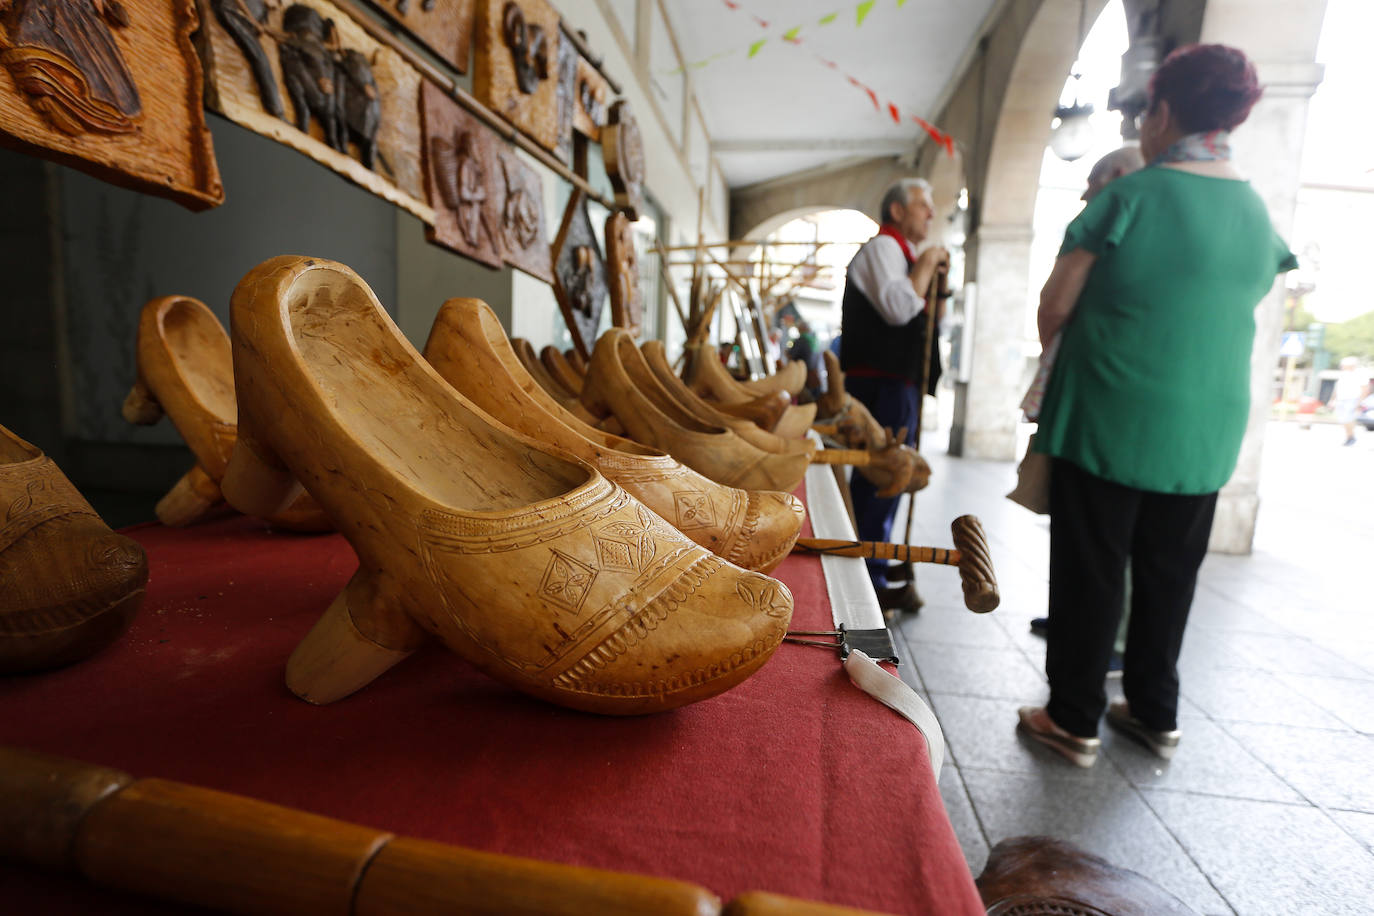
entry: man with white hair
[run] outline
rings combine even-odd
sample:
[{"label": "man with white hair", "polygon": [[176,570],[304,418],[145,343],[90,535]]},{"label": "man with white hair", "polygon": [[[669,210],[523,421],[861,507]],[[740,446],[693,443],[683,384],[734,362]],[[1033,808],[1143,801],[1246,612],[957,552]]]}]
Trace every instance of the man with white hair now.
[{"label": "man with white hair", "polygon": [[[920,389],[925,359],[931,358],[927,390],[932,393],[941,372],[933,339],[927,339],[928,308],[939,309],[940,303],[927,303],[925,298],[933,276],[948,269],[948,252],[935,245],[916,255],[915,250],[928,237],[935,210],[928,181],[910,177],[893,184],[881,198],[879,233],[861,247],[848,266],[843,300],[840,357],[848,392],[865,405],[879,423],[896,431],[905,427],[908,445],[913,444],[920,419],[922,396]],[[856,473],[850,481],[859,539],[888,542],[898,500],[878,498],[874,485]],[[884,561],[868,561],[875,588],[885,588]]]}]

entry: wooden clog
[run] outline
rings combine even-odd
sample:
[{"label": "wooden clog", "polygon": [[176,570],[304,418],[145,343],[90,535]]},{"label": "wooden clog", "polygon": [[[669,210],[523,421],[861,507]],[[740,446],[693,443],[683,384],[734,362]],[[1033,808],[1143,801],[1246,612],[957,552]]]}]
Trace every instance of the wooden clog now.
[{"label": "wooden clog", "polygon": [[649,713],[704,699],[734,686],[760,667],[780,642],[791,616],[791,596],[779,582],[728,564],[692,542],[586,463],[502,426],[447,384],[404,338],[361,278],[342,264],[290,255],[272,259],[249,271],[230,301],[240,432],[222,487],[230,503],[253,512],[270,512],[290,499],[303,481],[359,555],[359,570],[287,662],[287,686],[304,699],[322,704],[353,693],[417,648],[430,634],[489,675],[532,696],[578,709],[609,714]]},{"label": "wooden clog", "polygon": [[526,371],[548,395],[566,410],[588,425],[597,425],[598,418],[593,415],[581,404],[578,395],[572,393],[552,376],[537,355],[529,341],[523,338],[510,338],[511,346],[519,361]]},{"label": "wooden clog", "polygon": [[[156,504],[155,513],[163,524],[178,527],[194,523],[223,502],[219,487],[238,431],[230,340],[217,318],[203,302],[187,296],[168,296],[151,299],[142,309],[137,337],[137,378],[123,405],[123,416],[131,423],[150,426],[166,414],[192,451],[198,463]],[[306,493],[294,503],[270,519],[274,525],[298,531],[329,531],[329,520]]]},{"label": "wooden clog", "polygon": [[424,351],[425,358],[455,388],[496,419],[519,432],[564,449],[592,464],[688,537],[724,559],[744,568],[766,573],[780,563],[797,538],[804,515],[802,503],[789,493],[740,490],[713,482],[663,452],[592,428],[562,409],[523,369],[493,311],[478,299],[451,299],[439,310]]},{"label": "wooden clog", "polygon": [[56,465],[38,449],[0,425],[0,505],[4,512],[0,526],[0,675],[60,667],[88,657],[118,638],[128,627],[143,600],[148,571],[145,553],[135,541],[111,531]]},{"label": "wooden clog", "polygon": [[732,377],[715,354],[714,348],[709,345],[704,345],[689,349],[690,353],[687,376],[687,381],[699,394],[728,403],[740,403],[762,396],[783,392],[794,398],[805,384],[806,370],[801,362],[790,363],[779,373],[749,382],[742,382]]},{"label": "wooden clog", "polygon": [[664,450],[688,466],[718,482],[746,489],[795,490],[809,464],[809,455],[775,455],[763,451],[727,429],[701,422],[663,393],[628,332],[612,326],[597,342],[583,389],[582,403],[595,416],[613,413],[633,439]]},{"label": "wooden clog", "polygon": [[790,397],[781,392],[776,394],[763,396],[750,401],[728,404],[718,401],[711,401],[716,409],[729,415],[747,419],[766,431],[773,431],[779,422],[792,406]]},{"label": "wooden clog", "polygon": [[540,360],[548,372],[560,385],[573,394],[580,396],[583,385],[583,376],[574,371],[563,354],[550,344],[540,351]]},{"label": "wooden clog", "polygon": [[810,454],[816,446],[804,439],[788,439],[762,429],[750,420],[725,414],[698,396],[673,373],[667,361],[663,343],[653,339],[641,345],[640,350],[645,362],[664,391],[675,401],[704,422],[730,429],[746,441],[772,454]]}]

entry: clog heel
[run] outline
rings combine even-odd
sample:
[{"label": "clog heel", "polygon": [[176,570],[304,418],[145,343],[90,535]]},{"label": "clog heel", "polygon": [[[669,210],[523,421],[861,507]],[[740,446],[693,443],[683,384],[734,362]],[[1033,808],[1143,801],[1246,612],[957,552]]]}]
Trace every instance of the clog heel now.
[{"label": "clog heel", "polygon": [[329,702],[360,688],[431,636],[489,675],[529,695],[573,708],[605,714],[650,713],[705,699],[737,685],[763,664],[781,641],[791,617],[792,597],[779,582],[725,562],[691,541],[584,461],[501,425],[445,382],[405,340],[362,279],[342,264],[300,257],[277,257],[253,269],[236,288],[230,304],[240,435],[222,486],[230,503],[262,509],[290,498],[297,479],[306,486],[358,554],[359,571],[292,656],[287,679],[293,692],[315,702]]},{"label": "clog heel", "polygon": [[738,566],[767,573],[785,558],[798,536],[804,516],[804,505],[791,494],[766,491],[746,491],[719,484],[686,467],[662,451],[592,428],[563,410],[524,369],[493,311],[477,299],[450,299],[439,309],[423,355],[453,387],[499,421],[524,434],[566,450],[587,461],[697,543]]},{"label": "clog heel", "polygon": [[[149,300],[142,309],[137,336],[137,378],[122,408],[123,417],[133,424],[150,425],[167,415],[198,461],[155,506],[156,517],[164,524],[177,528],[197,522],[223,503],[220,485],[238,431],[230,341],[218,319],[204,303],[188,296],[166,296]],[[265,517],[277,527],[309,532],[328,531],[329,522],[307,494],[301,494],[296,501]]]}]

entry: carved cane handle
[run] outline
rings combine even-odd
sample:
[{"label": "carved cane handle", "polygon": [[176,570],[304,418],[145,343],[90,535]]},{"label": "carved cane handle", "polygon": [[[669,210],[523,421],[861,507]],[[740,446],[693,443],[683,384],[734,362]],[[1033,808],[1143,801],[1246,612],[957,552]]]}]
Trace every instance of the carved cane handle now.
[{"label": "carved cane handle", "polygon": [[882,559],[906,562],[918,562],[957,566],[961,561],[960,551],[950,549],[918,546],[885,542],[855,541],[809,538],[799,538],[794,546],[798,551],[868,559]]},{"label": "carved cane handle", "polygon": [[868,466],[871,462],[870,454],[867,450],[853,449],[825,449],[814,452],[810,463],[834,465],[848,465],[857,467]]},{"label": "carved cane handle", "polygon": [[976,613],[985,613],[996,609],[1001,602],[985,533],[978,519],[970,514],[956,518],[951,525],[953,540],[960,557],[958,561],[966,607]]}]

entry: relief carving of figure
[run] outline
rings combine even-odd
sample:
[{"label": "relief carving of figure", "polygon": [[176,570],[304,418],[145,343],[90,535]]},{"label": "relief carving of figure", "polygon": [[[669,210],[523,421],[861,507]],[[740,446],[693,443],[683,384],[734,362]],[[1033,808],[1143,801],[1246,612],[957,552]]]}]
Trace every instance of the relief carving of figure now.
[{"label": "relief carving of figure", "polygon": [[325,20],[315,9],[296,3],[285,10],[282,20],[283,35],[278,47],[283,80],[295,111],[295,127],[307,133],[311,116],[319,120],[327,145],[347,155],[350,139],[358,145],[360,161],[369,169],[374,167],[377,157],[377,136],[381,122],[381,98],[368,58],[357,50],[339,49],[337,31],[332,20]]},{"label": "relief carving of figure", "polygon": [[431,151],[437,165],[435,170],[441,196],[450,209],[457,213],[459,229],[468,245],[475,248],[481,246],[483,221],[482,207],[487,198],[486,173],[476,151],[472,133],[465,131],[459,133],[456,144],[442,137],[434,137],[431,142]]},{"label": "relief carving of figure", "polygon": [[260,42],[260,36],[266,31],[267,11],[265,0],[211,0],[214,14],[247,59],[254,77],[264,110],[277,117],[284,117],[284,110],[269,59]]},{"label": "relief carving of figure", "polygon": [[508,0],[503,9],[503,33],[506,43],[513,55],[518,87],[525,94],[532,94],[537,90],[539,82],[550,77],[550,66],[548,40],[541,26],[527,24],[523,13],[516,0]]},{"label": "relief carving of figure", "polygon": [[594,276],[593,272],[594,256],[590,246],[582,245],[575,248],[573,254],[573,270],[568,287],[568,295],[573,308],[590,318],[593,314]]},{"label": "relief carving of figure", "polygon": [[329,44],[335,40],[333,20],[326,20],[313,8],[296,3],[284,11],[282,25],[285,35],[278,45],[280,63],[287,92],[295,110],[295,127],[307,133],[312,115],[320,122],[326,143],[334,149],[347,152],[336,96],[336,66]]},{"label": "relief carving of figure", "polygon": [[529,248],[538,238],[540,226],[539,204],[524,185],[516,169],[510,166],[503,156],[502,165],[507,190],[502,215],[502,225],[507,247],[521,250]]},{"label": "relief carving of figure", "polygon": [[[140,96],[110,29],[126,27],[129,22],[128,13],[118,0],[14,0],[5,21],[8,37],[0,51],[0,62],[7,68],[20,89],[28,95],[30,104],[56,129],[72,136],[87,132],[113,134],[132,132],[142,111]],[[8,5],[0,1],[0,13]]]}]

